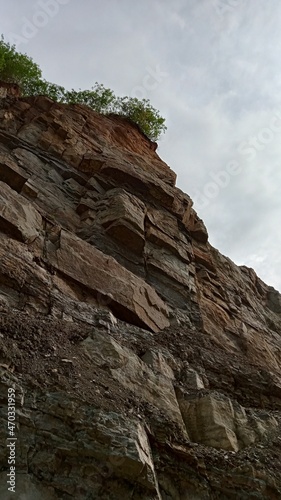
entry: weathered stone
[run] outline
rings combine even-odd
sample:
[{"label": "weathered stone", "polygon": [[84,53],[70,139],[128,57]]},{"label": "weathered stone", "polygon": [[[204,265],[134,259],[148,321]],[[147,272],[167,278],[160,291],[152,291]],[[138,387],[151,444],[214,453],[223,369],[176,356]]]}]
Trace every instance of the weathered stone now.
[{"label": "weathered stone", "polygon": [[235,402],[234,403],[229,399],[219,395],[208,394],[208,395],[185,399],[179,399],[179,403],[184,422],[191,440],[216,448],[221,448],[227,450],[238,451],[239,449],[250,445],[274,431],[278,425],[276,420],[266,415],[263,421],[257,416],[253,419],[249,419],[244,408]]},{"label": "weathered stone", "polygon": [[10,188],[7,184],[0,181],[0,231],[7,233],[15,238],[25,242],[30,242],[39,236],[39,233],[42,228],[42,220],[41,216],[35,208],[21,196],[16,194],[16,192]]},{"label": "weathered stone", "polygon": [[192,237],[197,241],[205,244],[208,240],[208,235],[207,230],[203,222],[197,215],[194,211],[193,212],[192,210],[191,215],[188,219],[187,223],[187,227]]},{"label": "weathered stone", "polygon": [[46,500],[54,500],[57,498],[55,492],[53,488],[49,488],[41,485],[39,481],[29,475],[25,473],[20,473],[16,474],[16,482],[14,491],[12,490],[8,491],[8,487],[12,488],[7,482],[7,472],[0,472],[0,497],[6,500],[11,500],[15,498],[15,494],[19,499],[26,500],[37,500],[41,499]]},{"label": "weathered stone", "polygon": [[126,191],[118,189],[108,191],[107,196],[102,199],[101,204],[96,206],[98,221],[105,229],[108,234],[119,241],[122,244],[138,254],[142,252],[145,243],[144,230],[145,205],[138,198],[126,193]]},{"label": "weathered stone", "polygon": [[62,231],[60,236],[59,247],[56,251],[48,251],[48,261],[57,269],[64,274],[87,287],[111,299],[110,306],[117,316],[134,322],[142,325],[146,325],[153,330],[157,331],[169,325],[168,317],[168,309],[153,289],[142,280],[138,278],[121,266],[112,258],[105,255],[101,252],[85,242],[65,231]]},{"label": "weathered stone", "polygon": [[[31,400],[26,399],[24,412],[19,412],[18,418],[23,432],[22,441],[25,445],[20,447],[16,443],[17,455],[16,495],[20,498],[43,499],[50,500],[57,497],[55,490],[50,484],[56,485],[56,490],[78,497],[82,494],[91,491],[98,498],[102,493],[104,481],[114,487],[114,477],[118,477],[120,483],[124,480],[147,490],[157,498],[161,499],[154,467],[150,445],[143,425],[135,419],[129,423],[123,417],[117,413],[98,410],[85,405],[79,406],[69,398],[68,394],[48,393],[47,401],[43,394],[38,393],[35,398],[41,409],[39,412],[35,410]],[[6,472],[1,474],[0,490],[3,494],[3,498],[12,498],[7,491],[7,477]],[[30,470],[27,469],[28,451],[32,446],[33,452],[30,461]],[[47,479],[48,486],[41,485],[36,478],[36,474],[40,475],[44,483]],[[7,382],[0,387],[1,395],[8,390]],[[40,443],[35,445],[33,432],[37,433]],[[57,466],[63,471],[71,474],[61,475]],[[67,418],[67,423],[62,423],[62,418]],[[78,468],[76,464],[78,456],[80,457]],[[4,418],[0,415],[1,424]],[[47,445],[43,446],[43,440]]]},{"label": "weathered stone", "polygon": [[281,312],[281,296],[279,292],[271,287],[270,287],[267,294],[267,305],[269,308],[269,309],[278,314],[280,314]]},{"label": "weathered stone", "polygon": [[143,356],[142,355],[142,359],[154,372],[159,373],[171,379],[174,379],[175,377],[174,373],[171,367],[170,367],[162,353],[152,350],[147,350]]},{"label": "weathered stone", "polygon": [[0,81],[0,98],[4,99],[5,98],[8,96],[15,98],[19,97],[21,94],[20,88],[18,84],[10,82]]},{"label": "weathered stone", "polygon": [[[281,399],[280,294],[260,280],[252,269],[237,266],[209,245],[206,228],[193,209],[191,198],[175,187],[176,175],[157,155],[156,146],[130,120],[114,115],[103,116],[82,105],[62,105],[44,97],[17,99],[4,96],[0,101],[0,337],[0,441],[5,444],[7,436],[7,388],[16,385],[18,495],[34,498],[85,498],[151,500],[230,498],[281,498],[281,462],[280,445]],[[1,482],[7,471],[7,448],[0,448]]]},{"label": "weathered stone", "polygon": [[83,158],[79,164],[79,170],[85,173],[89,173],[93,174],[99,171],[104,164],[105,160],[100,159],[98,155],[95,155],[91,153],[84,153]]},{"label": "weathered stone", "polygon": [[239,447],[235,432],[234,417],[234,410],[230,400],[219,400],[210,395],[191,401],[181,401],[179,402],[184,421],[186,425],[188,433],[192,441],[199,442],[215,448],[220,448],[228,450],[238,451]]},{"label": "weathered stone", "polygon": [[33,200],[38,197],[38,192],[35,186],[31,180],[31,182],[27,181],[24,185],[21,192],[22,195],[31,200]]},{"label": "weathered stone", "polygon": [[185,235],[179,230],[177,219],[165,211],[155,210],[149,209],[146,215],[147,219],[146,228],[146,236],[147,240],[161,247],[167,248],[188,263],[192,260],[193,254],[192,247]]},{"label": "weathered stone", "polygon": [[167,302],[174,305],[177,304],[182,308],[189,302],[191,289],[193,285],[193,278],[189,273],[188,265],[168,250],[154,245],[153,245],[147,240],[145,250],[145,259],[147,274],[147,281],[163,296],[164,296]]},{"label": "weathered stone", "polygon": [[105,165],[101,168],[100,173],[103,177],[110,177],[118,184],[122,186],[128,185],[138,193],[145,194],[152,200],[157,200],[161,206],[171,208],[173,205],[174,196],[173,195],[173,189],[160,179],[153,177],[153,175],[141,171],[140,167],[124,164],[115,163],[111,162],[109,165]]},{"label": "weathered stone", "polygon": [[28,177],[23,169],[17,165],[16,161],[11,160],[8,155],[0,154],[0,181],[1,181],[9,185],[13,189],[19,193],[28,179]]},{"label": "weathered stone", "polygon": [[198,267],[199,265],[199,268],[205,268],[210,271],[214,273],[215,272],[215,268],[212,261],[212,258],[210,254],[207,250],[206,248],[201,248],[197,245],[193,245],[193,249],[195,262]]},{"label": "weathered stone", "polygon": [[156,367],[143,362],[130,350],[121,346],[113,339],[109,336],[105,336],[93,331],[92,335],[82,342],[82,347],[90,358],[93,364],[104,368],[110,371],[113,377],[126,389],[132,393],[136,393],[140,399],[153,405],[166,414],[172,422],[178,424],[184,432],[183,423],[176,397],[172,381],[173,377],[173,373],[162,357],[159,360],[158,369],[155,374],[150,368]]},{"label": "weathered stone", "polygon": [[186,370],[185,370],[182,376],[184,380],[185,384],[185,386],[189,389],[193,389],[197,390],[204,389],[204,383],[201,377],[194,369],[190,368]]}]

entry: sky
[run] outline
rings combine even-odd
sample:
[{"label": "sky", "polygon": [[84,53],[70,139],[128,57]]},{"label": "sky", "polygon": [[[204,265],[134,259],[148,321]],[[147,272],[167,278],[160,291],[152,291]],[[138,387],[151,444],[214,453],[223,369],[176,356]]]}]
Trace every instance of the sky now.
[{"label": "sky", "polygon": [[91,88],[96,81],[114,90],[115,94],[148,99],[166,120],[167,130],[159,141],[158,155],[177,173],[177,186],[194,199],[194,208],[205,223],[208,230],[210,243],[239,265],[251,266],[265,282],[281,292],[281,194],[281,0],[154,0],[136,2],[129,0],[30,0],[12,1],[0,0],[1,13],[0,30],[8,42],[15,43],[18,50],[31,56],[41,67],[44,78],[69,88]]}]

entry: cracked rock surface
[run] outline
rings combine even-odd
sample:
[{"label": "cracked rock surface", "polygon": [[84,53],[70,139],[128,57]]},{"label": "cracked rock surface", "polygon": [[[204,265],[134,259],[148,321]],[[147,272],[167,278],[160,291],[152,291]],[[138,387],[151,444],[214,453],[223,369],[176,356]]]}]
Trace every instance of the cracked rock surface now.
[{"label": "cracked rock surface", "polygon": [[[17,99],[8,97],[0,99],[0,475],[0,498],[39,499],[131,499],[136,500],[281,499],[281,295],[260,280],[253,269],[236,265],[209,244],[206,227],[192,207],[192,200],[175,186],[176,174],[158,157],[154,144],[130,121],[114,115],[102,116],[82,105],[60,105],[44,97]],[[7,490],[8,457],[7,400],[9,387],[14,387],[16,396],[16,496]]]}]

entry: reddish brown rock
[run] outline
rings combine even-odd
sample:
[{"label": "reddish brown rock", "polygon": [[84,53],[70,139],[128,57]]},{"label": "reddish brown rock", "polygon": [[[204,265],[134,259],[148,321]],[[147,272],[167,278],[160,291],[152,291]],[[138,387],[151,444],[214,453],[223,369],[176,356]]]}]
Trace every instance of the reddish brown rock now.
[{"label": "reddish brown rock", "polygon": [[21,196],[20,196],[5,183],[0,181],[0,231],[8,234],[15,238],[27,243],[35,240],[39,235],[41,229],[42,231],[42,218],[35,208]]},{"label": "reddish brown rock", "polygon": [[135,276],[117,263],[113,258],[107,256],[87,243],[80,240],[76,237],[62,230],[57,244],[59,249],[55,250],[52,247],[47,253],[48,262],[59,271],[70,278],[109,299],[108,304],[118,316],[143,326],[146,326],[155,331],[165,328],[169,325],[168,317],[168,309],[152,288],[143,281]]},{"label": "reddish brown rock", "polygon": [[12,97],[15,98],[20,97],[21,93],[19,85],[15,83],[0,81],[0,98]]},{"label": "reddish brown rock", "polygon": [[13,160],[6,154],[0,154],[0,181],[2,181],[9,185],[13,189],[18,192],[20,192],[27,180],[28,176],[22,168]]},{"label": "reddish brown rock", "polygon": [[114,189],[107,192],[107,196],[103,197],[101,202],[96,204],[97,216],[99,222],[105,229],[106,233],[117,240],[124,246],[129,248],[134,252],[138,254],[142,254],[145,242],[144,229],[144,221],[146,209],[145,204],[136,197],[127,193],[122,189]]},{"label": "reddish brown rock", "polygon": [[[63,106],[46,98],[11,99],[4,97],[0,103],[0,398],[6,402],[8,387],[15,386],[17,395],[18,465],[22,477],[18,484],[18,496],[31,492],[37,498],[74,497],[157,499],[209,498],[281,498],[281,481],[280,427],[281,423],[281,331],[280,294],[260,280],[252,269],[237,266],[209,245],[206,227],[192,207],[192,199],[175,187],[176,176],[158,156],[155,145],[130,121],[115,115],[101,116],[83,105]],[[6,450],[2,447],[0,461],[3,478],[7,471]],[[6,418],[3,413],[0,434],[3,443],[6,438]],[[0,496],[6,495],[0,483]]]}]

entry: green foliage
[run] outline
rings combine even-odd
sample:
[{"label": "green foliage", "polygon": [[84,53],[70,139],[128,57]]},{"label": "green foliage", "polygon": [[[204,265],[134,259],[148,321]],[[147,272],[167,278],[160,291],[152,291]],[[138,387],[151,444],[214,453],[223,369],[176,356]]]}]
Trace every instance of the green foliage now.
[{"label": "green foliage", "polygon": [[152,141],[156,141],[159,137],[166,129],[165,123],[165,119],[161,117],[158,111],[153,107],[151,105],[148,99],[139,100],[138,98],[124,97],[122,98],[117,98],[115,104],[115,112],[129,118],[133,121],[139,125],[142,130]]},{"label": "green foliage", "polygon": [[56,84],[51,83],[41,79],[35,80],[28,82],[30,83],[24,87],[23,92],[23,96],[27,97],[30,96],[40,95],[44,95],[57,102],[66,102],[65,97],[66,91],[63,87]]},{"label": "green foliage", "polygon": [[4,41],[4,38],[2,34],[0,42],[0,79],[3,81],[15,83],[19,84],[24,91],[25,87],[28,86],[29,82],[39,80],[41,77],[41,71],[38,65],[34,63],[32,59],[25,54],[23,54],[16,52],[15,47]]},{"label": "green foliage", "polygon": [[99,113],[105,114],[113,111],[115,98],[114,93],[110,89],[106,89],[103,85],[96,82],[94,87],[91,88],[91,90],[77,91],[73,90],[66,92],[65,97],[65,102],[70,103],[77,103],[86,105],[90,107]]},{"label": "green foliage", "polygon": [[45,95],[57,102],[69,104],[84,104],[99,113],[107,114],[112,113],[118,114],[128,118],[137,124],[146,135],[153,141],[157,141],[162,133],[166,131],[165,119],[161,117],[159,113],[150,103],[148,99],[139,100],[139,99],[125,96],[121,98],[114,95],[113,91],[96,82],[94,87],[89,90],[81,90],[77,91],[73,89],[70,92],[63,87],[43,80],[41,71],[38,65],[27,55],[16,52],[15,47],[5,42],[2,34],[0,44],[0,80],[8,82],[16,83],[20,85],[23,96]]}]

